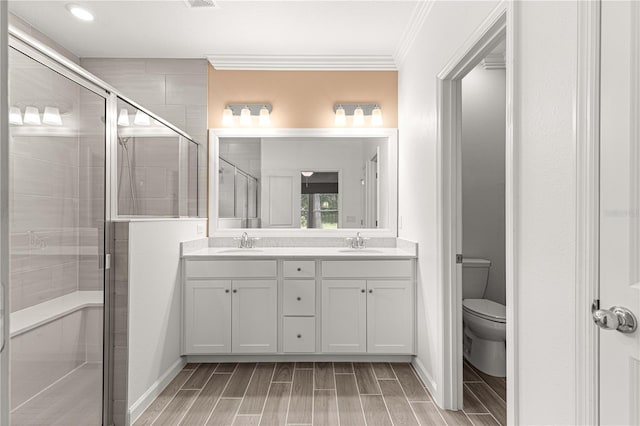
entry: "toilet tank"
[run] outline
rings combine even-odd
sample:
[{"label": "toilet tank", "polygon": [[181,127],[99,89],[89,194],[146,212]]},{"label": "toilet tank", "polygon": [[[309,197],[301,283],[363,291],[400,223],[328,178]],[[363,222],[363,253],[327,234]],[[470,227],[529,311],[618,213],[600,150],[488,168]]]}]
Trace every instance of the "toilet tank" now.
[{"label": "toilet tank", "polygon": [[463,299],[478,299],[483,298],[488,282],[489,269],[491,264],[490,260],[474,258],[463,258],[462,267],[462,279]]}]

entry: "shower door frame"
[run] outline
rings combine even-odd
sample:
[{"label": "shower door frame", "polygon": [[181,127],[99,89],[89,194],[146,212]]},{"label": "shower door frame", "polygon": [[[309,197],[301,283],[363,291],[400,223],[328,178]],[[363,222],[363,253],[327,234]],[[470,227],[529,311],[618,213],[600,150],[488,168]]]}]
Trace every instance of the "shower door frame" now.
[{"label": "shower door frame", "polygon": [[[113,235],[113,219],[112,214],[114,201],[111,196],[114,177],[113,173],[115,161],[114,153],[116,149],[116,115],[112,112],[117,110],[117,96],[105,88],[74,72],[73,68],[68,66],[68,60],[47,47],[10,26],[9,28],[8,49],[12,48],[54,72],[55,72],[104,99],[105,103],[105,128],[104,201],[104,255],[100,261],[104,266],[103,280],[104,284],[103,291],[103,375],[102,398],[102,425],[112,425],[113,409],[113,352],[112,348],[113,310],[108,308],[113,305],[113,297],[115,285],[115,277],[110,267]],[[5,350],[9,349],[9,337]]]}]

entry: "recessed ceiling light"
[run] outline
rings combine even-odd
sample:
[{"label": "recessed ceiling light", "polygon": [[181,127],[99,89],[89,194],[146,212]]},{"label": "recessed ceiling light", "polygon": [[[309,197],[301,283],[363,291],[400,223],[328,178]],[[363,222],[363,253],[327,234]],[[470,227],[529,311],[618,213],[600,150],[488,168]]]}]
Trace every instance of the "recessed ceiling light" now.
[{"label": "recessed ceiling light", "polygon": [[74,15],[77,18],[84,21],[91,21],[95,20],[93,14],[86,9],[76,4],[67,4],[66,8],[68,9],[70,13]]}]

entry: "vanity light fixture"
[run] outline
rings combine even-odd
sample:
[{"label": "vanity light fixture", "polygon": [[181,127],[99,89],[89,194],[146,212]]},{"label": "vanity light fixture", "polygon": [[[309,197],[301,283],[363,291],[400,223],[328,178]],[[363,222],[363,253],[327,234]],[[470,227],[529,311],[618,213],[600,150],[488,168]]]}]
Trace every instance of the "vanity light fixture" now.
[{"label": "vanity light fixture", "polygon": [[313,175],[315,173],[312,171],[302,171],[301,174],[305,177],[309,177]]},{"label": "vanity light fixture", "polygon": [[122,108],[119,113],[117,124],[120,126],[129,126],[130,124],[130,120],[128,111],[126,108]]},{"label": "vanity light fixture", "polygon": [[45,106],[43,115],[42,122],[46,124],[58,126],[62,125],[62,121],[58,107]]},{"label": "vanity light fixture", "polygon": [[353,125],[357,127],[363,126],[364,124],[364,113],[363,109],[359,106],[357,106],[353,114]]},{"label": "vanity light fixture", "polygon": [[335,109],[335,119],[334,124],[337,126],[345,126],[346,124],[346,114],[344,109],[341,105],[337,105],[339,106]]},{"label": "vanity light fixture", "polygon": [[222,121],[222,125],[226,127],[232,126],[234,122],[233,110],[228,106],[227,105],[223,111]]},{"label": "vanity light fixture", "polygon": [[10,108],[9,115],[9,123],[15,125],[23,125],[23,121],[21,112],[20,108],[19,108],[15,106],[11,106]]},{"label": "vanity light fixture", "polygon": [[271,125],[270,114],[269,110],[264,106],[260,109],[259,114],[259,125],[263,127]]},{"label": "vanity light fixture", "polygon": [[92,13],[86,9],[76,4],[71,3],[66,5],[67,10],[73,15],[80,20],[89,22],[94,20],[94,17]]},{"label": "vanity light fixture", "polygon": [[383,122],[382,117],[382,113],[381,109],[377,104],[376,107],[372,110],[371,117],[371,122],[372,126],[382,126]]},{"label": "vanity light fixture", "polygon": [[253,125],[253,116],[258,116],[258,125],[263,127],[271,125],[270,113],[272,112],[272,108],[270,104],[262,103],[255,104],[227,104],[223,110],[222,121],[222,125],[226,127],[233,126],[235,122],[234,116],[239,116],[239,122],[241,126],[247,127]]},{"label": "vanity light fixture", "polygon": [[240,118],[240,124],[243,126],[250,126],[251,124],[251,112],[247,105],[241,109]]},{"label": "vanity light fixture", "polygon": [[382,119],[382,112],[380,106],[374,103],[342,103],[334,105],[335,121],[335,126],[346,126],[346,116],[352,116],[352,123],[354,127],[360,127],[365,125],[365,116],[371,116],[371,121],[370,122],[371,126],[381,126],[383,122]]},{"label": "vanity light fixture", "polygon": [[139,125],[146,126],[148,126],[152,123],[150,121],[150,117],[145,113],[139,110],[138,110],[135,115],[134,120],[134,124]]},{"label": "vanity light fixture", "polygon": [[37,108],[33,106],[27,106],[25,109],[24,119],[24,123],[26,124],[35,125],[40,125],[41,123],[40,116],[38,108]]}]

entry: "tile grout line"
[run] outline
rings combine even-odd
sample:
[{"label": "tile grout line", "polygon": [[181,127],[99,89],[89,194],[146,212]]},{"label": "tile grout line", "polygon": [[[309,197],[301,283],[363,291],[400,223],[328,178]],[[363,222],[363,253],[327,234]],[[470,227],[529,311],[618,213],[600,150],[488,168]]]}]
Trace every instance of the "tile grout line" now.
[{"label": "tile grout line", "polygon": [[256,362],[253,369],[250,377],[242,397],[238,399],[242,400],[241,401],[236,411],[232,424],[235,423],[236,420],[239,414],[239,410],[244,402],[249,387],[257,369],[259,363],[257,362]]},{"label": "tile grout line", "polygon": [[[230,383],[233,375],[233,372],[231,373],[220,373],[223,374],[228,374],[229,376],[226,383],[221,392],[216,402],[211,409],[211,410],[204,423],[205,426],[209,421],[215,410],[219,404],[222,399],[223,399],[222,396],[226,390]],[[237,364],[233,371],[236,372],[235,371],[237,367]],[[215,369],[214,372],[215,374]]]},{"label": "tile grout line", "polygon": [[[437,413],[443,421],[445,425],[450,426],[456,426],[454,425],[449,425],[449,424],[440,411],[439,407],[436,403],[433,397],[426,387],[424,383],[417,373],[414,367],[410,361],[409,363],[410,369],[420,382],[427,393],[430,399],[430,401]],[[470,420],[466,414],[462,409],[464,416],[470,421]],[[391,369],[393,370],[395,376],[395,370]],[[411,408],[413,408],[410,401]]]},{"label": "tile grout line", "polygon": [[[479,402],[487,411],[494,419],[496,422],[502,426],[505,426],[499,421],[498,421],[494,414],[488,408],[486,405],[479,396],[470,389],[472,388],[467,387],[467,389]],[[463,410],[468,417],[468,414],[487,414],[485,413],[467,413],[467,412]],[[486,386],[490,388],[490,386],[485,382],[483,382]],[[465,386],[463,383],[463,387]]]},{"label": "tile grout line", "polygon": [[[283,424],[287,425],[288,423],[289,414],[291,402],[292,393],[293,389],[293,385],[295,377],[295,363],[294,366],[292,373],[292,377],[290,389],[289,398],[285,415],[285,423]],[[290,383],[288,382],[281,382],[284,383]]]},{"label": "tile grout line", "polygon": [[[403,393],[411,411],[418,425],[420,424],[419,420],[412,405],[411,406],[411,401],[409,400],[403,387],[392,365],[390,365],[391,368],[397,381],[399,386]],[[418,377],[419,383],[422,383],[419,379]],[[430,395],[428,394],[427,394],[430,398],[431,399]],[[415,376],[415,372],[412,371]],[[410,363],[406,363],[409,364],[410,366]],[[426,394],[426,389],[425,392]]]},{"label": "tile grout line", "polygon": [[[196,370],[191,370],[191,372],[185,381],[175,393],[169,400],[158,414],[151,423],[151,426],[153,426],[156,422],[161,416],[172,401],[174,400],[178,393],[191,377],[192,377]],[[159,394],[158,397],[160,396]],[[157,396],[156,399],[157,401]],[[143,414],[144,416],[144,411]]]},{"label": "tile grout line", "polygon": [[[195,403],[197,399],[203,391],[206,385],[211,379],[212,378],[216,368],[217,368],[217,363],[211,374],[207,379],[203,385],[201,389],[199,389],[192,402],[185,411],[183,415],[182,415],[177,423],[179,426],[184,419],[187,415],[189,411],[193,406]],[[196,374],[195,373],[199,367],[195,369],[194,369],[192,374]],[[186,389],[182,388],[179,390],[193,390],[191,389]],[[185,384],[187,383],[186,381]]]},{"label": "tile grout line", "polygon": [[269,387],[267,391],[267,395],[266,395],[260,415],[260,419],[258,423],[259,425],[262,424],[262,419],[264,415],[264,412],[268,398],[268,397],[270,393],[273,381],[277,368],[277,363],[278,362],[274,363],[274,367],[269,383]]},{"label": "tile grout line", "polygon": [[[371,365],[373,372],[374,376],[378,382],[378,386],[380,389],[381,393],[381,397],[386,410],[392,425],[394,425],[394,422],[390,412],[388,408],[387,402],[383,394],[382,393],[381,387],[379,381],[382,379],[379,379],[372,364]],[[392,372],[395,374],[392,367],[391,367],[390,363],[387,363]],[[392,379],[387,379],[390,380],[394,380]],[[410,402],[409,405],[411,405]]]}]

